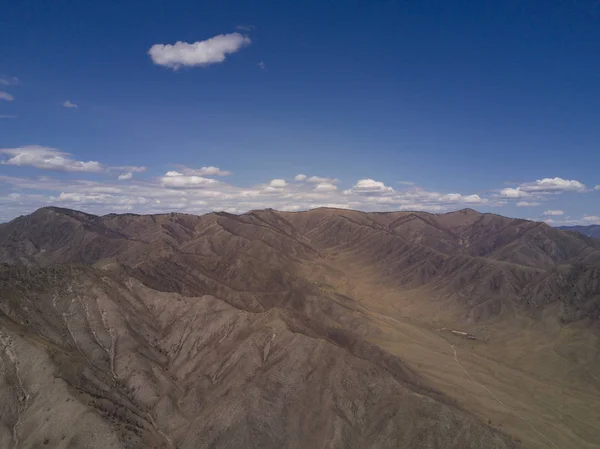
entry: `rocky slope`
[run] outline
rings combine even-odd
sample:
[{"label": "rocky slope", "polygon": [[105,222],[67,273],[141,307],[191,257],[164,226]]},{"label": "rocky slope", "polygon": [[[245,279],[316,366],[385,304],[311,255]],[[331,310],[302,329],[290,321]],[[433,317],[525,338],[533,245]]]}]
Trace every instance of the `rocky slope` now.
[{"label": "rocky slope", "polygon": [[46,444],[59,448],[99,447],[103,448],[146,447],[184,448],[213,447],[301,448],[323,446],[345,448],[381,447],[452,448],[512,448],[510,440],[458,408],[453,400],[434,390],[400,360],[339,326],[334,327],[287,309],[273,308],[269,312],[253,313],[236,308],[212,296],[190,297],[154,291],[135,280],[112,279],[103,272],[89,267],[19,268],[4,266],[0,271],[0,345],[3,368],[0,379],[3,412],[0,433],[1,447],[41,447]]},{"label": "rocky slope", "polygon": [[504,448],[518,445],[500,429],[489,426],[419,372],[419,368],[375,343],[388,335],[374,320],[381,300],[369,297],[396,291],[422,291],[422,311],[443,297],[444,316],[476,324],[502,320],[506,310],[517,311],[535,321],[550,313],[560,323],[594,323],[600,315],[600,242],[538,223],[465,210],[441,215],[408,212],[370,213],[331,209],[294,213],[265,210],[239,215],[216,213],[199,216],[180,214],[95,216],[67,209],[45,208],[0,226],[0,343],[1,447],[12,447],[200,447],[319,447]]},{"label": "rocky slope", "polygon": [[290,305],[303,310],[305,292],[314,290],[313,279],[306,272],[307,267],[344,265],[366,267],[383,283],[401,288],[425,287],[468,302],[472,316],[490,317],[498,301],[513,302],[526,308],[540,309],[558,301],[563,309],[562,319],[588,317],[597,320],[600,291],[597,279],[600,262],[600,242],[581,235],[558,230],[544,224],[466,210],[440,215],[407,212],[387,213],[365,213],[345,210],[325,209],[296,213],[257,211],[238,216],[222,213],[199,216],[180,214],[141,216],[129,214],[98,217],[75,211],[45,207],[29,216],[17,218],[0,229],[0,261],[31,266],[51,266],[55,264],[113,264],[154,289],[189,295],[211,294],[247,311],[266,311],[272,307]]}]

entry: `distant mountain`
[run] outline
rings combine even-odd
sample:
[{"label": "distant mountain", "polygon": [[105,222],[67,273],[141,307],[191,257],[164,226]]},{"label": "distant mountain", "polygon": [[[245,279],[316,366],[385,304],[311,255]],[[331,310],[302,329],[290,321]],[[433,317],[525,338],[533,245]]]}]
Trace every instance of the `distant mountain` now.
[{"label": "distant mountain", "polygon": [[563,226],[558,228],[558,229],[577,232],[592,238],[600,239],[600,225],[590,225],[586,226]]},{"label": "distant mountain", "polygon": [[0,227],[0,263],[51,266],[58,264],[116,264],[152,288],[188,295],[211,294],[247,311],[263,311],[288,301],[296,288],[304,289],[313,282],[304,273],[306,266],[314,266],[324,261],[343,261],[344,265],[370,267],[381,281],[404,288],[424,287],[443,291],[457,298],[469,298],[471,316],[489,315],[498,301],[512,300],[524,306],[542,301],[532,295],[542,295],[544,305],[559,300],[565,304],[565,320],[588,313],[595,317],[597,305],[580,303],[594,297],[595,287],[584,282],[577,290],[566,292],[560,287],[563,277],[582,276],[580,265],[596,268],[600,266],[600,242],[577,234],[562,232],[543,223],[479,213],[470,209],[439,215],[414,212],[367,213],[348,210],[321,208],[306,212],[253,211],[239,216],[225,213],[215,213],[199,216],[175,213],[149,216],[111,214],[101,217],[61,208],[43,208],[30,215],[18,218]]},{"label": "distant mountain", "polygon": [[[0,447],[75,447],[235,448],[248,446],[266,448],[336,447],[341,448],[518,448],[517,437],[526,439],[528,447],[546,447],[539,434],[492,399],[480,402],[481,387],[466,375],[455,348],[462,354],[470,347],[439,330],[451,326],[482,332],[472,349],[486,355],[467,368],[481,370],[478,382],[502,383],[503,362],[518,369],[519,382],[510,381],[502,400],[513,401],[528,397],[523,413],[537,403],[527,386],[527,376],[557,376],[564,371],[552,365],[570,359],[574,366],[564,382],[577,382],[578,391],[600,387],[593,375],[598,369],[595,334],[585,329],[600,319],[600,241],[540,223],[465,210],[439,215],[416,212],[369,213],[325,208],[296,213],[261,210],[240,215],[213,213],[200,216],[181,214],[97,216],[50,206],[0,226],[0,325],[0,354],[5,367],[0,373],[0,400],[5,410],[0,417]],[[585,394],[583,403],[574,397],[557,415],[543,403],[540,409],[551,418],[571,414],[584,423],[596,415],[578,411],[592,400]],[[545,428],[565,439],[566,447],[578,447],[582,432],[567,432],[551,419]],[[581,332],[578,346],[561,347],[567,326],[570,333]],[[559,385],[558,396],[567,390],[555,377],[547,385]],[[491,426],[492,419],[506,423],[504,428]],[[69,417],[82,416],[75,424]]]}]

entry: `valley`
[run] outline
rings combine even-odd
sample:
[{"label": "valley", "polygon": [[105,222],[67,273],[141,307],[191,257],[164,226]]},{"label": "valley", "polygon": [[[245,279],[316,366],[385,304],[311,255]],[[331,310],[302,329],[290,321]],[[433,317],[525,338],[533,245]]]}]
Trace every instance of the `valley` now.
[{"label": "valley", "polygon": [[[240,216],[222,213],[197,216],[182,214],[97,216],[60,208],[45,208],[0,226],[0,317],[2,369],[0,384],[3,407],[0,441],[3,447],[145,447],[236,447],[251,440],[255,447],[600,448],[599,312],[600,308],[600,242],[539,223],[464,210],[440,215],[407,212],[369,213],[326,208],[303,212],[254,211]],[[473,340],[442,330],[451,328],[477,337]]]}]

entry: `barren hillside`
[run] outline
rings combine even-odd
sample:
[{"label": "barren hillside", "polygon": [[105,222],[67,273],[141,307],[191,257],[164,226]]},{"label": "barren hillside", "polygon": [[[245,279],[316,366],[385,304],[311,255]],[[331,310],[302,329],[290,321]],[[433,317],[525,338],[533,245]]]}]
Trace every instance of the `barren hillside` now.
[{"label": "barren hillside", "polygon": [[[0,226],[0,348],[2,357],[0,442],[2,447],[165,447],[192,448],[283,447],[294,448],[317,447],[505,448],[510,447],[599,448],[600,390],[597,323],[600,316],[600,241],[538,223],[464,210],[440,215],[412,212],[368,213],[328,208],[296,213],[263,210],[240,215],[215,213],[199,216],[181,214],[96,216],[61,208],[45,208]],[[456,329],[473,334],[473,341],[441,329]]]}]

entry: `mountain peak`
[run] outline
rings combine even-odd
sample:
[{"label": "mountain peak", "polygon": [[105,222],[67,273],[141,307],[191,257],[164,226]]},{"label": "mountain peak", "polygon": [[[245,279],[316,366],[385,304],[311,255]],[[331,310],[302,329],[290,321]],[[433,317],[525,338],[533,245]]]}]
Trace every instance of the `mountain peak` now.
[{"label": "mountain peak", "polygon": [[464,208],[453,212],[449,212],[448,214],[456,213],[466,215],[483,215],[482,213],[474,209],[470,208]]}]

